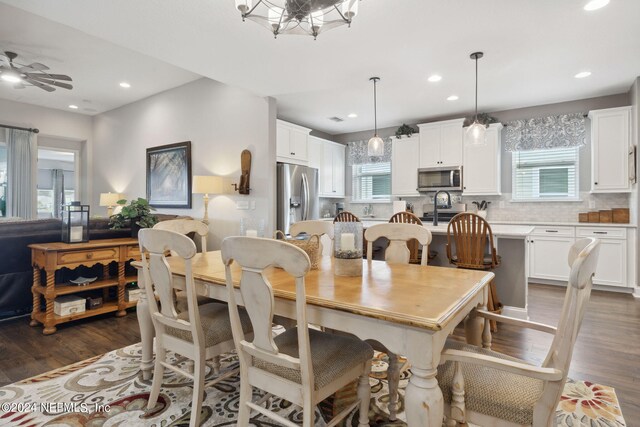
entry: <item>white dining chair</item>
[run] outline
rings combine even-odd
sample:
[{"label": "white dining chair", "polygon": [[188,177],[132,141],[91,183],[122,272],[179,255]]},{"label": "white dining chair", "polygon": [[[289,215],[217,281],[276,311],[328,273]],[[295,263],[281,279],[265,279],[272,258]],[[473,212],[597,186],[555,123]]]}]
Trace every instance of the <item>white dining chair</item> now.
[{"label": "white dining chair", "polygon": [[557,328],[534,322],[507,317],[486,311],[478,311],[476,315],[485,319],[484,332],[490,337],[488,321],[492,320],[548,333],[554,337],[546,358],[540,367],[510,356],[473,345],[449,341],[444,350],[438,370],[437,379],[443,393],[448,426],[465,425],[469,423],[486,426],[555,426],[555,411],[568,375],[573,349],[590,295],[599,252],[599,241],[591,238],[578,240],[571,248],[568,259],[571,271],[559,322]]},{"label": "white dining chair", "polygon": [[[172,231],[185,235],[193,233],[197,234],[200,238],[201,252],[207,252],[207,239],[209,232],[209,226],[203,222],[198,220],[186,218],[178,218],[159,222],[154,225],[153,229]],[[176,307],[179,313],[187,310],[187,301],[185,292],[179,290],[175,292],[176,298]],[[203,295],[197,295],[197,303],[200,305],[213,302],[213,300]]]},{"label": "white dining chair", "polygon": [[[141,229],[138,236],[141,253],[148,254],[141,258],[142,268],[148,300],[149,311],[155,331],[156,341],[155,365],[152,386],[147,407],[151,409],[156,405],[163,379],[164,369],[166,368],[193,380],[193,391],[190,426],[199,426],[201,417],[201,409],[203,397],[206,360],[213,360],[217,361],[216,357],[234,349],[233,339],[227,305],[220,303],[213,303],[197,306],[194,280],[192,272],[191,259],[196,253],[196,247],[193,241],[186,236],[172,231],[152,229]],[[174,281],[166,258],[168,250],[173,252],[172,257],[179,257],[185,262],[185,279],[187,310],[180,313],[176,310],[174,299]],[[167,361],[167,351],[171,351],[192,361],[194,365],[194,373],[188,372],[172,364]],[[239,313],[237,320],[246,333],[251,331],[250,323],[246,313]],[[237,369],[217,377],[209,384],[214,384],[237,373]],[[160,307],[155,296],[159,297]]]},{"label": "white dining chair", "polygon": [[[291,236],[295,237],[301,234],[313,235],[317,235],[321,236],[321,249],[320,253],[323,255],[331,255],[333,251],[334,229],[334,225],[332,221],[314,220],[310,220],[306,221],[300,221],[295,223],[290,226],[290,232]],[[329,244],[327,246],[327,239]]]},{"label": "white dining chair", "polygon": [[[432,239],[431,232],[419,224],[401,223],[382,223],[368,227],[365,231],[364,236],[367,243],[367,260],[371,262],[373,251],[373,242],[381,237],[389,240],[389,245],[385,251],[385,260],[389,263],[409,264],[411,255],[408,244],[414,238],[421,247],[421,265],[426,266],[428,261],[429,245]],[[394,421],[397,417],[397,410],[398,394],[401,366],[398,355],[390,352],[383,344],[376,341],[370,341],[375,350],[384,352],[388,355],[389,363],[387,374],[389,389],[389,400],[388,407],[390,420]]]},{"label": "white dining chair", "polygon": [[[373,351],[368,344],[352,336],[340,336],[308,328],[306,310],[305,276],[310,268],[309,258],[303,250],[285,242],[268,239],[244,237],[227,237],[222,244],[222,256],[226,271],[226,282],[229,293],[229,309],[235,343],[240,362],[240,388],[238,426],[245,427],[249,425],[250,410],[254,410],[280,424],[291,427],[298,427],[292,422],[252,401],[252,386],[271,393],[303,408],[302,427],[314,426],[315,405],[354,380],[358,379],[358,400],[341,412],[328,425],[332,426],[359,406],[359,427],[370,426],[368,417],[370,394],[369,376]],[[274,313],[274,291],[263,271],[270,266],[282,268],[295,280],[296,298],[295,302],[297,326],[273,337],[272,324]],[[252,341],[242,331],[239,310],[240,305],[244,306],[250,317],[254,332]],[[232,276],[232,263],[237,263],[242,271],[239,287],[242,300],[236,299],[236,284]]]}]

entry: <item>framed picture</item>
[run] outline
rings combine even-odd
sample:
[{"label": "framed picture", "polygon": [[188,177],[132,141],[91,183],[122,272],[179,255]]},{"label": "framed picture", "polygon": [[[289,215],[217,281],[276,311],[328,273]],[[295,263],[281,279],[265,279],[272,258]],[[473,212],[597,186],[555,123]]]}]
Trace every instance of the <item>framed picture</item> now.
[{"label": "framed picture", "polygon": [[147,199],[152,207],[178,208],[191,208],[192,169],[191,164],[191,141],[176,143],[146,149],[146,181]]}]

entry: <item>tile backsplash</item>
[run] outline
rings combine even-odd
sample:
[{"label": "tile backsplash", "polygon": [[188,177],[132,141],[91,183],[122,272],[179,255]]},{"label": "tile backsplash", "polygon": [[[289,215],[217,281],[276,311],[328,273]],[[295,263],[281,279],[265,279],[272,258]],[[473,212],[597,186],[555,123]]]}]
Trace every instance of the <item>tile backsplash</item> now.
[{"label": "tile backsplash", "polygon": [[[467,196],[463,197],[458,194],[452,194],[453,201],[466,203],[468,211],[475,211],[475,207],[471,202],[485,200],[492,202],[488,209],[488,219],[495,221],[566,222],[578,222],[578,213],[615,208],[626,208],[630,206],[630,197],[628,193],[594,194],[587,192],[580,192],[580,201],[572,202],[511,202],[511,193],[505,193],[500,196]],[[419,198],[406,198],[407,202],[414,204],[414,212],[420,217],[423,213],[423,205],[433,206],[433,195]],[[393,213],[392,203],[372,203],[374,217],[389,218]],[[345,201],[345,209],[350,211],[357,215],[362,216],[364,207],[369,204],[357,203],[351,203],[349,197]]]}]

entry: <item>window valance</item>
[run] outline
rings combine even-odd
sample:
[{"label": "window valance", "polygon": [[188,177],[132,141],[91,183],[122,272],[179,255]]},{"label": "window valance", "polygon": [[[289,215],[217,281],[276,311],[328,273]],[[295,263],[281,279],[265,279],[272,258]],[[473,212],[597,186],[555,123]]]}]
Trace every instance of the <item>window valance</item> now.
[{"label": "window valance", "polygon": [[586,145],[586,118],[584,113],[573,113],[560,115],[511,121],[506,124],[505,131],[505,150],[510,152],[576,147],[580,147]]},{"label": "window valance", "polygon": [[384,155],[372,157],[368,155],[368,140],[349,142],[347,146],[347,165],[353,165],[388,162],[391,162],[392,144],[392,140],[389,136],[388,138],[383,138],[384,144]]}]

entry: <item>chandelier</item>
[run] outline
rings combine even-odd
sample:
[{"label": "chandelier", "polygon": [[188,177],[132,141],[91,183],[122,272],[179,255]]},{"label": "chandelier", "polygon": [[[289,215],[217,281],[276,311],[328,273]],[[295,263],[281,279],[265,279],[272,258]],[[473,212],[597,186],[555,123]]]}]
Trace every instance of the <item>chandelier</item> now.
[{"label": "chandelier", "polygon": [[315,39],[319,33],[338,26],[346,24],[350,26],[352,20],[357,14],[359,0],[235,0],[236,8],[240,11],[243,20],[250,19],[269,29],[276,37],[281,34],[311,35]]}]

